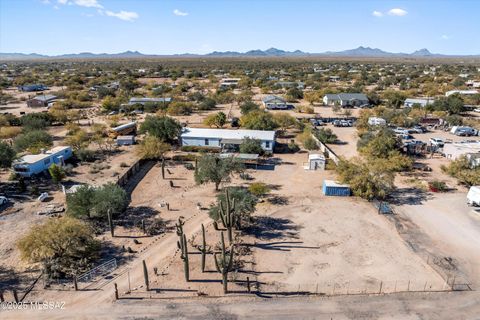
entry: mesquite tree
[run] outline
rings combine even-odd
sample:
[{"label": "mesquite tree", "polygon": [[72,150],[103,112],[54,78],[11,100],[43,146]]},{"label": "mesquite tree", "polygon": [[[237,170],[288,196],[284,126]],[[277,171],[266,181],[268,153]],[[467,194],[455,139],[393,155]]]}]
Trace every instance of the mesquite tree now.
[{"label": "mesquite tree", "polygon": [[216,268],[218,272],[222,274],[222,278],[223,290],[224,294],[228,294],[228,273],[232,270],[234,258],[234,250],[233,243],[230,247],[229,251],[226,250],[225,246],[224,235],[221,231],[221,253],[215,253],[214,255]]}]

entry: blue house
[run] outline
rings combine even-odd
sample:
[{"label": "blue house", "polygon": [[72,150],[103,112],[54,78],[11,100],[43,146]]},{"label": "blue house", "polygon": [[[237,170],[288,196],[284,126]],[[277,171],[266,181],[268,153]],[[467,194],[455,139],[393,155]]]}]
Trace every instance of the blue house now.
[{"label": "blue house", "polygon": [[65,160],[69,159],[72,155],[72,148],[69,146],[59,146],[35,155],[26,155],[22,157],[18,160],[13,163],[13,169],[15,173],[21,176],[26,177],[30,177],[45,171],[53,164],[63,166]]}]

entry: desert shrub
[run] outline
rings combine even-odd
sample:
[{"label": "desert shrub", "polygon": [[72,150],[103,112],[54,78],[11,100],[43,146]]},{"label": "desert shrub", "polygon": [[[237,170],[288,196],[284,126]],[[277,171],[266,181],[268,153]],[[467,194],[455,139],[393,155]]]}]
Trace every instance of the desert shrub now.
[{"label": "desert shrub", "polygon": [[94,238],[92,229],[85,223],[73,218],[67,217],[50,219],[42,224],[33,226],[27,234],[21,238],[17,244],[23,259],[33,263],[42,263],[45,270],[48,275],[55,278],[70,276],[86,271],[91,265],[92,261],[98,257],[100,247],[100,243]]},{"label": "desert shrub", "polygon": [[199,152],[216,153],[220,153],[221,149],[216,147],[200,146],[182,146],[180,149],[185,152]]},{"label": "desert shrub", "polygon": [[314,138],[310,137],[308,137],[303,141],[303,145],[305,149],[310,150],[318,150],[319,148],[317,143]]},{"label": "desert shrub", "polygon": [[21,152],[27,150],[33,153],[39,153],[42,148],[47,148],[53,145],[53,140],[52,136],[45,131],[41,130],[34,130],[32,131],[28,131],[19,135],[14,142],[14,147],[17,152]]},{"label": "desert shrub", "polygon": [[459,183],[467,186],[478,185],[480,184],[480,167],[471,167],[471,166],[468,160],[465,156],[463,156],[451,162],[446,166],[445,165],[441,167],[442,171],[455,178],[459,181]]},{"label": "desert shrub", "polygon": [[188,170],[194,170],[195,168],[193,164],[188,162],[184,164],[184,167]]},{"label": "desert shrub", "polygon": [[158,235],[164,233],[168,230],[167,222],[163,219],[159,217],[155,218],[147,224],[146,229],[146,233],[151,236]]},{"label": "desert shrub", "polygon": [[288,143],[288,148],[289,152],[294,153],[298,152],[300,149],[300,147],[294,142],[292,141]]},{"label": "desert shrub", "polygon": [[189,115],[192,113],[193,109],[193,105],[192,103],[184,102],[175,102],[177,101],[170,103],[167,109],[167,114],[176,116],[185,115]]},{"label": "desert shrub", "polygon": [[167,151],[171,150],[171,146],[167,143],[163,142],[160,138],[151,135],[147,135],[143,141],[137,146],[136,150],[141,159],[162,159]]},{"label": "desert shrub", "polygon": [[211,110],[215,109],[216,105],[216,101],[213,99],[209,98],[205,98],[198,104],[197,109],[202,111]]},{"label": "desert shrub", "polygon": [[428,183],[430,191],[435,192],[443,192],[448,191],[448,188],[445,182],[444,181],[434,180]]},{"label": "desert shrub", "polygon": [[253,139],[246,137],[240,145],[239,148],[240,153],[251,154],[263,154],[263,149],[261,145],[261,141],[257,139]]},{"label": "desert shrub", "polygon": [[336,142],[338,138],[333,132],[330,128],[321,128],[318,130],[314,131],[314,134],[315,136],[319,141],[323,143],[327,143],[331,144],[336,143]]},{"label": "desert shrub", "polygon": [[22,128],[21,127],[5,126],[0,126],[0,139],[7,139],[14,138],[22,132]]},{"label": "desert shrub", "polygon": [[66,174],[63,168],[55,164],[52,164],[48,169],[48,170],[53,182],[57,184],[59,183],[65,178]]},{"label": "desert shrub", "polygon": [[251,101],[248,101],[240,105],[240,110],[242,115],[245,115],[253,111],[259,111],[260,109],[259,105],[258,105]]},{"label": "desert shrub", "polygon": [[91,162],[95,161],[96,157],[95,151],[87,149],[80,149],[76,151],[75,150],[75,154],[78,159],[82,162]]},{"label": "desert shrub", "polygon": [[260,182],[254,182],[256,183],[252,183],[248,188],[249,192],[254,195],[258,197],[264,196],[270,192],[270,188],[264,183]]},{"label": "desert shrub", "polygon": [[16,152],[15,151],[11,146],[4,142],[0,141],[0,167],[3,168],[7,168],[11,167],[12,163],[16,156]]}]

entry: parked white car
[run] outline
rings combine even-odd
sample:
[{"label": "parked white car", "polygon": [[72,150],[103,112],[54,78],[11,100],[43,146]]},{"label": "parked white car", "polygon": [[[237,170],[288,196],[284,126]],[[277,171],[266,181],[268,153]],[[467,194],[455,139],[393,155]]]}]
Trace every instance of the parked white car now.
[{"label": "parked white car", "polygon": [[429,141],[433,147],[434,146],[435,146],[439,148],[443,148],[443,147],[445,143],[443,139],[437,138],[430,138]]}]

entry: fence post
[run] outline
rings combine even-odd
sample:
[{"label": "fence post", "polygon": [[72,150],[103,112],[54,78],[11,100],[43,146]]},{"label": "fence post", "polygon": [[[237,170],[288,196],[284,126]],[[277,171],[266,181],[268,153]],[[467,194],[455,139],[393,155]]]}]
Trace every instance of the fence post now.
[{"label": "fence post", "polygon": [[13,296],[16,303],[20,302],[19,301],[18,296],[16,289],[13,289]]},{"label": "fence post", "polygon": [[78,291],[78,286],[77,277],[75,276],[73,280],[74,284],[74,287],[75,291]]},{"label": "fence post", "polygon": [[383,281],[381,281],[380,285],[379,294],[381,294],[382,293]]},{"label": "fence post", "polygon": [[117,283],[114,283],[115,298],[115,300],[118,300],[119,298]]},{"label": "fence post", "polygon": [[0,291],[0,302],[4,302],[5,301],[4,298],[3,291]]},{"label": "fence post", "polygon": [[251,293],[250,282],[250,280],[248,276],[247,279],[247,287],[248,293]]}]

